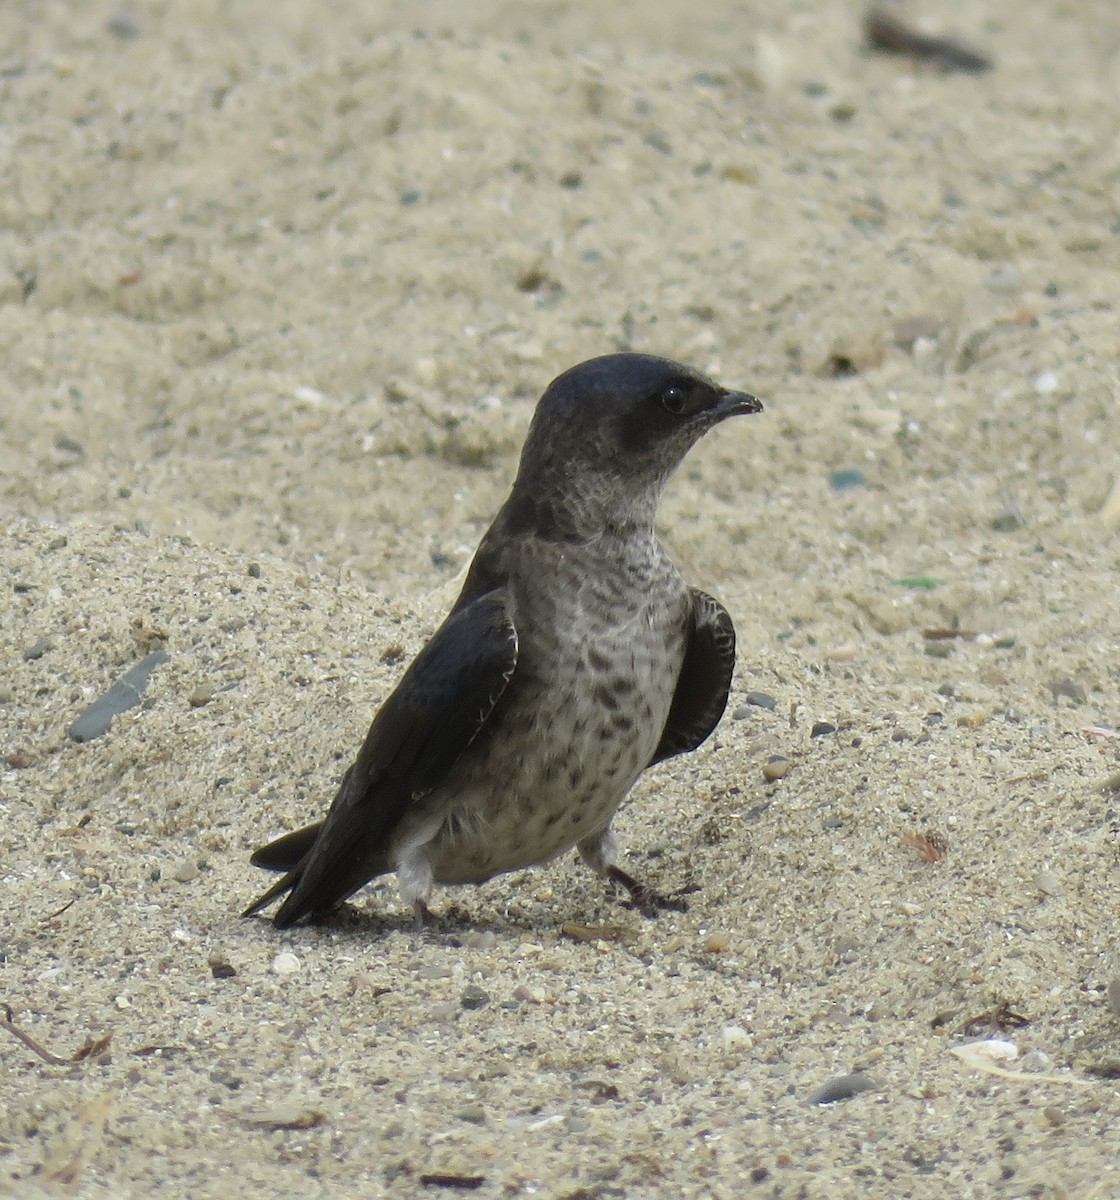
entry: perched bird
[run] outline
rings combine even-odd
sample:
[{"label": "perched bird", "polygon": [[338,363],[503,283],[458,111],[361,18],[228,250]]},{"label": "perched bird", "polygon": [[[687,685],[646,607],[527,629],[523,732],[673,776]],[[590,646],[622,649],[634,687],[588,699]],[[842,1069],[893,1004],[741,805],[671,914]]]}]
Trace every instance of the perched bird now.
[{"label": "perched bird", "polygon": [[588,360],[553,380],[536,407],[511,493],[481,542],[455,605],[380,709],[324,820],[271,842],[253,854],[252,864],[286,873],[245,911],[250,916],[288,893],[273,920],[280,927],[325,914],[377,875],[396,871],[401,895],[425,921],[432,884],[478,883],[504,872],[543,863],[574,846],[591,869],[623,886],[644,912],[660,899],[616,864],[617,846],[610,821],[644,768],[700,746],[716,726],[726,706],[736,653],[733,624],[719,601],[685,583],[653,531],[655,514],[666,481],[699,437],[727,417],[762,411],[756,397],[724,388],[685,365],[645,354],[619,353]]}]

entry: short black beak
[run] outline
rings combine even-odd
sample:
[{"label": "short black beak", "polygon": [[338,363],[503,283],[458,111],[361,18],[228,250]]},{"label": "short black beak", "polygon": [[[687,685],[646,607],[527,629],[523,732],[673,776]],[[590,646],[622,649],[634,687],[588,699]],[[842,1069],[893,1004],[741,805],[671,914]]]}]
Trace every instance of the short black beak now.
[{"label": "short black beak", "polygon": [[763,404],[756,396],[743,392],[728,391],[724,393],[715,407],[716,414],[720,417],[759,413],[763,411]]}]

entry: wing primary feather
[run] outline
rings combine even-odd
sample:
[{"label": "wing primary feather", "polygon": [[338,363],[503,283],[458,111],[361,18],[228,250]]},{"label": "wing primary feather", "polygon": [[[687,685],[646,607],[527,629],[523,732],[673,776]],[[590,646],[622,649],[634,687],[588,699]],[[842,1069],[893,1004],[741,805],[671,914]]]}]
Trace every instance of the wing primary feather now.
[{"label": "wing primary feather", "polygon": [[735,632],[730,616],[719,602],[702,590],[691,588],[692,608],[685,653],[665,728],[650,765],[692,750],[702,744],[714,730],[724,712],[730,690],[735,661]]},{"label": "wing primary feather", "polygon": [[328,911],[377,875],[393,869],[391,852],[394,830],[413,804],[441,785],[459,757],[481,731],[517,667],[517,637],[505,588],[496,588],[455,609],[420,652],[373,721],[356,761],[347,773],[325,819],[264,846],[252,858],[259,865],[288,873],[248,908],[246,916],[258,911],[286,892],[290,893],[274,917],[277,926],[288,926],[304,916]]}]

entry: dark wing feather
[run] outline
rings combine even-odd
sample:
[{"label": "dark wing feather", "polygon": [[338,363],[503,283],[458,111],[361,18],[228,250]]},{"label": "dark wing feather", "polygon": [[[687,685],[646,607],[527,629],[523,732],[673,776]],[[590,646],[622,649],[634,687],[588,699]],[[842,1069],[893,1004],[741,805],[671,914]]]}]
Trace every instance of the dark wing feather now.
[{"label": "dark wing feather", "polygon": [[691,617],[683,662],[666,725],[650,765],[696,748],[712,733],[724,713],[730,689],[735,661],[735,632],[730,616],[716,599],[693,587]]},{"label": "dark wing feather", "polygon": [[269,869],[287,869],[287,874],[248,908],[245,915],[253,914],[287,891],[292,892],[274,917],[277,925],[288,926],[306,915],[327,911],[378,874],[393,869],[386,856],[393,831],[415,799],[438,786],[480,730],[509,681],[516,665],[517,635],[509,615],[506,590],[498,587],[454,611],[421,651],[376,716],[356,760],[347,773],[325,821],[287,835],[257,851],[252,861]]}]

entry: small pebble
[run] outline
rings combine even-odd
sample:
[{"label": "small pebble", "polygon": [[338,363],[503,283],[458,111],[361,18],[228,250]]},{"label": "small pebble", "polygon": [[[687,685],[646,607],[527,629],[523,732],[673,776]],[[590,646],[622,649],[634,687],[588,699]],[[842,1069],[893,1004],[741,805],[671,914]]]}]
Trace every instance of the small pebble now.
[{"label": "small pebble", "polygon": [[191,707],[202,707],[209,703],[213,698],[213,693],[208,687],[197,687],[188,698],[188,702]]},{"label": "small pebble", "polygon": [[1063,889],[1060,879],[1054,871],[1044,870],[1037,874],[1034,881],[1037,888],[1042,894],[1053,897],[1061,895]]},{"label": "small pebble", "polygon": [[1109,1009],[1115,1017],[1120,1018],[1120,976],[1116,976],[1111,979],[1107,988],[1107,996]]},{"label": "small pebble", "polygon": [[1036,376],[1034,382],[1034,388],[1037,394],[1042,395],[1047,395],[1057,391],[1060,385],[1058,376],[1052,371],[1045,371]]},{"label": "small pebble", "polygon": [[809,735],[813,738],[829,735],[836,732],[837,728],[835,725],[824,721],[818,721],[813,724]]},{"label": "small pebble", "polygon": [[170,655],[162,648],[147,655],[121,676],[106,693],[86,708],[71,725],[68,735],[76,742],[86,742],[100,736],[106,732],[115,716],[139,704],[152,672],[158,665],[170,661]]},{"label": "small pebble", "polygon": [[184,883],[191,882],[199,877],[200,871],[197,861],[193,859],[185,859],[176,864],[171,873],[171,877],[176,881]]},{"label": "small pebble", "polygon": [[383,983],[383,977],[367,971],[354,974],[348,981],[348,994],[354,996],[361,992],[372,992],[375,999],[392,991],[391,987]]},{"label": "small pebble", "polygon": [[282,976],[291,975],[301,970],[301,963],[297,956],[289,951],[285,951],[277,954],[273,959],[271,965],[273,972]]},{"label": "small pebble", "polygon": [[728,933],[720,931],[710,931],[704,938],[702,944],[703,948],[706,952],[715,953],[722,952],[728,949],[731,939]]},{"label": "small pebble", "polygon": [[857,468],[848,468],[832,472],[829,477],[830,487],[834,490],[840,491],[866,486],[866,479],[862,471]]},{"label": "small pebble", "polygon": [[460,1120],[475,1124],[485,1124],[487,1119],[487,1114],[485,1108],[479,1104],[473,1104],[462,1107],[458,1110],[456,1114]]},{"label": "small pebble", "polygon": [[765,779],[772,782],[783,778],[788,772],[792,764],[790,759],[780,756],[772,756],[763,766],[762,770]]},{"label": "small pebble", "polygon": [[990,523],[991,528],[997,532],[1013,532],[1023,527],[1024,521],[1022,514],[1016,506],[1012,505],[1004,509],[993,518]]},{"label": "small pebble", "polygon": [[498,941],[497,935],[491,930],[480,931],[472,930],[467,933],[464,939],[464,945],[469,949],[489,950],[494,948]]},{"label": "small pebble", "polygon": [[452,968],[445,964],[440,963],[438,964],[429,964],[423,965],[418,969],[417,974],[420,979],[427,980],[450,978],[452,974]]},{"label": "small pebble", "polygon": [[833,947],[834,954],[841,960],[848,963],[854,962],[859,957],[860,941],[853,934],[842,934],[835,941]]},{"label": "small pebble", "polygon": [[461,992],[460,1003],[463,1008],[469,1010],[476,1010],[486,1006],[491,1000],[489,993],[476,985],[470,984]]},{"label": "small pebble", "polygon": [[745,700],[747,704],[769,710],[774,710],[776,707],[776,701],[774,697],[768,694],[757,691],[746,692]]},{"label": "small pebble", "polygon": [[873,1079],[861,1072],[854,1072],[847,1075],[836,1077],[826,1081],[811,1092],[807,1099],[809,1104],[822,1105],[850,1098],[866,1091],[875,1089],[877,1085]]},{"label": "small pebble", "polygon": [[1053,1127],[1059,1127],[1065,1124],[1065,1116],[1062,1110],[1052,1105],[1043,1108],[1043,1114],[1048,1123]]},{"label": "small pebble", "polygon": [[40,659],[53,648],[53,643],[49,638],[41,637],[25,650],[23,656],[25,660],[32,661]]},{"label": "small pebble", "polygon": [[1054,1067],[1054,1061],[1041,1050],[1033,1049],[1023,1055],[1020,1065],[1022,1070],[1038,1073],[1050,1073]]},{"label": "small pebble", "polygon": [[121,40],[133,40],[140,36],[140,31],[134,11],[128,6],[122,6],[113,12],[106,21],[106,27],[108,31]]},{"label": "small pebble", "polygon": [[1076,704],[1084,704],[1087,700],[1087,695],[1083,687],[1070,678],[1066,678],[1052,682],[1048,685],[1055,703],[1061,698],[1065,698]]},{"label": "small pebble", "polygon": [[752,1040],[747,1030],[739,1025],[728,1025],[723,1028],[722,1037],[725,1048],[729,1050],[742,1051],[748,1051],[752,1045]]}]

